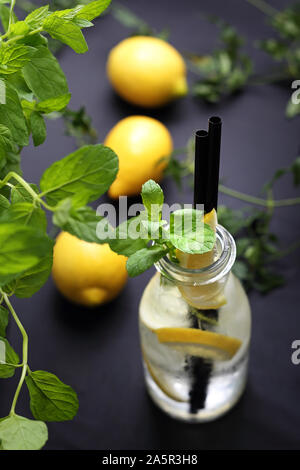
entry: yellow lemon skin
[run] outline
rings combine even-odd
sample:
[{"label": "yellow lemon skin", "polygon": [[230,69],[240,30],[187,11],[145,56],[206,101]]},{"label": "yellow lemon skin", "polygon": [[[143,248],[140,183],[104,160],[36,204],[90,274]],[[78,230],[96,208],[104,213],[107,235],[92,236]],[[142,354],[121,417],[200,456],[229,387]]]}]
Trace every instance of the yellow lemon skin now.
[{"label": "yellow lemon skin", "polygon": [[61,293],[70,301],[89,307],[95,307],[104,303],[108,302],[116,297],[123,288],[127,280],[126,261],[126,257],[117,254],[111,250],[108,244],[103,244],[89,243],[78,238],[66,232],[62,232],[58,235],[54,249],[54,256],[52,273],[55,284]]},{"label": "yellow lemon skin", "polygon": [[162,39],[146,36],[134,36],[126,39],[117,44],[110,52],[107,62],[107,75],[114,89],[122,98],[135,105],[146,107],[156,107],[164,105],[175,98],[185,95],[188,90],[186,78],[186,68],[184,60],[178,51],[171,45]]},{"label": "yellow lemon skin", "polygon": [[167,128],[158,120],[145,116],[130,116],[118,122],[111,130],[106,137],[104,144],[114,150],[118,156],[119,160],[119,171],[115,180],[112,184],[109,190],[109,196],[114,199],[120,196],[130,196],[139,195],[143,184],[150,179],[160,181],[163,175],[163,171],[168,163],[168,158],[173,149],[173,144],[171,136]]}]

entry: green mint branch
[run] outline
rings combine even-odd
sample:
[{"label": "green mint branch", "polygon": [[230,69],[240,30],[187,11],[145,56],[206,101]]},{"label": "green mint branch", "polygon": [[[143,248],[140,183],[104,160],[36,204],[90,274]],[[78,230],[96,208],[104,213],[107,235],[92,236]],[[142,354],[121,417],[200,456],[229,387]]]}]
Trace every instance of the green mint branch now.
[{"label": "green mint branch", "polygon": [[[55,225],[85,240],[99,243],[96,234],[96,227],[100,219],[88,204],[100,197],[109,187],[115,178],[118,168],[118,157],[109,149],[101,145],[87,145],[51,165],[44,173],[38,186],[22,178],[21,153],[23,147],[29,145],[31,137],[35,146],[41,145],[47,137],[45,118],[67,112],[66,108],[71,96],[65,76],[57,60],[50,51],[47,36],[68,45],[78,54],[87,51],[87,45],[81,29],[93,26],[91,22],[109,6],[110,0],[98,0],[61,11],[50,11],[48,4],[32,11],[20,22],[14,11],[16,1],[1,1],[0,16],[3,33],[0,37],[0,70],[1,92],[0,117],[0,379],[9,378],[20,370],[20,378],[7,416],[0,419],[0,450],[41,449],[49,436],[45,422],[71,420],[77,412],[78,404],[76,393],[53,374],[42,370],[31,370],[28,361],[28,336],[19,317],[13,307],[12,296],[23,298],[31,297],[44,285],[52,269],[53,242],[47,234],[47,222],[45,209],[52,213]],[[10,317],[17,324],[23,341],[21,361],[5,334]],[[81,112],[67,114],[70,122],[70,133],[92,133],[87,117]],[[30,409],[34,419],[28,419],[17,414],[18,399],[21,389],[25,386],[29,389]]]},{"label": "green mint branch", "polygon": [[140,215],[126,221],[119,225],[107,240],[112,250],[128,257],[127,264],[127,268],[128,272],[131,277],[137,276],[148,269],[161,258],[168,255],[172,261],[177,262],[176,254],[176,250],[191,254],[202,254],[213,249],[215,241],[215,233],[210,226],[203,222],[203,212],[195,209],[180,209],[171,213],[169,221],[162,220],[162,209],[164,201],[164,196],[161,187],[154,180],[149,180],[143,185],[141,194],[145,210]]}]

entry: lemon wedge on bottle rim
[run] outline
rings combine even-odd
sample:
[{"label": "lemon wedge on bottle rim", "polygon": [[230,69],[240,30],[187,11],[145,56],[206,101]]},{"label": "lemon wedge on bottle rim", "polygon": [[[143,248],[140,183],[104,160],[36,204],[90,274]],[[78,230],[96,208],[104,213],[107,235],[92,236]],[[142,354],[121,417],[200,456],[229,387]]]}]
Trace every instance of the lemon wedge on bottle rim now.
[{"label": "lemon wedge on bottle rim", "polygon": [[159,342],[169,346],[188,355],[214,360],[223,361],[230,360],[238,351],[241,345],[241,340],[210,331],[193,328],[177,328],[159,328],[154,330]]}]

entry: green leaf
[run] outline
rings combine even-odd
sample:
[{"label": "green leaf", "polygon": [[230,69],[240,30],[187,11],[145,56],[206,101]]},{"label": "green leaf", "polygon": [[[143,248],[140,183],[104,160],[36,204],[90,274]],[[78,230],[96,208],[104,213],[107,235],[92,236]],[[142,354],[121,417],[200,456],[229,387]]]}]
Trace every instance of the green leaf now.
[{"label": "green leaf", "polygon": [[[5,159],[4,160],[5,164],[4,166],[0,166],[0,179],[2,179],[11,171],[13,171],[20,175],[22,175],[22,171],[20,165],[20,153],[8,152]],[[11,190],[9,186],[5,186],[0,189],[0,193],[8,199],[10,198]]]},{"label": "green leaf", "polygon": [[9,378],[14,375],[16,366],[19,362],[19,358],[17,354],[10,345],[6,338],[0,336],[0,378]]},{"label": "green leaf", "polygon": [[2,214],[3,210],[5,210],[9,208],[10,204],[7,198],[5,197],[1,194],[0,195],[0,214]]},{"label": "green leaf", "polygon": [[35,49],[29,46],[16,44],[12,44],[14,45],[2,46],[0,53],[0,59],[1,65],[0,70],[0,74],[9,74],[14,73],[21,69],[28,62],[35,51]]},{"label": "green leaf", "polygon": [[0,223],[0,287],[19,277],[23,273],[27,270],[35,266],[46,256],[51,252],[53,243],[47,235],[39,231],[34,227],[28,227],[18,223]]},{"label": "green leaf", "polygon": [[4,5],[0,5],[0,17],[4,32],[7,32],[9,22],[10,12],[10,8],[9,8]]},{"label": "green leaf", "polygon": [[12,136],[11,132],[8,127],[4,126],[5,125],[0,124],[0,160],[3,159],[8,151],[13,151],[15,147]]},{"label": "green leaf", "polygon": [[[33,202],[33,198],[23,186],[19,184],[17,184],[12,188],[11,195],[11,204],[15,204],[19,202]],[[38,195],[39,191],[39,190],[38,186],[30,182],[30,186]]]},{"label": "green leaf", "polygon": [[76,18],[82,18],[90,21],[97,17],[108,7],[111,2],[111,0],[97,0],[91,2],[84,6],[80,10],[76,15]]},{"label": "green leaf", "polygon": [[33,93],[29,88],[26,83],[21,72],[22,71],[20,71],[13,74],[9,76],[9,81],[14,88],[18,95],[20,100],[24,100],[32,101],[34,97]]},{"label": "green leaf", "polygon": [[38,46],[37,51],[31,58],[30,62],[25,65],[23,69],[23,74],[27,85],[34,93],[39,100],[48,100],[68,93],[68,87],[66,78],[59,64],[55,58],[47,48],[43,46]]},{"label": "green leaf", "polygon": [[92,27],[93,25],[93,23],[87,20],[80,18],[75,17],[72,22],[78,26],[78,27],[83,28]]},{"label": "green leaf", "polygon": [[6,210],[4,210],[0,216],[0,223],[14,222],[29,226],[45,232],[47,228],[47,221],[45,212],[41,208],[35,207],[33,203],[27,202],[19,202],[10,205]]},{"label": "green leaf", "polygon": [[8,323],[8,318],[9,314],[7,309],[1,305],[0,306],[0,336],[4,338],[5,338],[6,334],[6,330]]},{"label": "green leaf", "polygon": [[56,205],[60,201],[69,197],[72,198],[73,207],[80,207],[100,197],[109,187],[114,180],[118,170],[118,160],[117,156],[111,149],[100,144],[85,146],[51,165],[43,174],[40,184],[41,189],[46,198],[48,203],[52,206]]},{"label": "green leaf", "polygon": [[43,26],[44,30],[48,32],[52,38],[56,39],[67,45],[72,48],[75,52],[80,53],[85,53],[88,49],[88,47],[84,37],[79,26],[78,26],[73,22],[69,20],[59,17],[53,14],[44,19]]},{"label": "green leaf", "polygon": [[129,276],[133,277],[137,276],[142,273],[148,269],[156,262],[168,253],[168,249],[166,249],[160,246],[153,245],[153,246],[141,249],[130,256],[127,261],[126,265]]},{"label": "green leaf", "polygon": [[[90,242],[101,243],[101,240],[97,236],[97,225],[103,218],[96,215],[96,211],[89,207],[83,207],[76,209],[72,209],[72,202],[70,198],[61,202],[55,212],[53,218],[53,223],[62,229],[83,240]],[[103,240],[102,243],[108,242],[107,240]]]},{"label": "green leaf", "polygon": [[71,93],[66,93],[66,94],[58,96],[57,97],[42,101],[38,103],[37,104],[36,109],[41,112],[47,114],[56,111],[60,111],[66,107],[69,102],[71,97]]},{"label": "green leaf", "polygon": [[160,186],[153,180],[149,180],[142,186],[142,190],[141,194],[144,205],[148,213],[148,218],[152,220],[159,220],[164,200],[164,195],[162,190]]},{"label": "green leaf", "polygon": [[203,213],[200,211],[192,209],[182,209],[172,213],[170,217],[170,241],[174,247],[186,253],[197,254],[201,254],[212,250],[215,242],[215,234],[211,227],[203,223]]},{"label": "green leaf", "polygon": [[130,225],[135,233],[140,233],[142,229],[141,224],[143,220],[145,220],[146,215],[143,213],[139,215],[123,222],[116,228],[112,235],[112,237],[107,240],[112,250],[117,253],[126,256],[131,256],[136,252],[146,247],[149,241],[148,239],[137,238],[133,238],[130,232]]},{"label": "green leaf", "polygon": [[295,4],[275,14],[272,18],[272,24],[275,29],[284,37],[290,39],[295,40],[299,39],[300,33],[300,13],[299,4]]},{"label": "green leaf", "polygon": [[0,104],[0,120],[1,124],[7,127],[10,131],[13,139],[17,145],[24,146],[28,145],[29,141],[28,129],[27,128],[24,116],[19,98],[16,92],[13,88],[9,83],[5,82],[6,86],[6,104]]},{"label": "green leaf", "polygon": [[51,273],[52,266],[53,260],[52,252],[45,257],[36,265],[32,268],[26,271],[19,277],[8,285],[4,286],[3,289],[6,292],[13,292],[17,297],[22,298],[26,298],[30,297],[40,290],[42,286],[46,283]]},{"label": "green leaf", "polygon": [[46,421],[64,421],[73,419],[78,410],[78,399],[75,391],[69,386],[60,381],[54,374],[40,370],[31,372],[29,374],[26,378],[26,382],[30,396],[30,408],[33,415],[36,419],[40,419]]},{"label": "green leaf", "polygon": [[16,22],[11,24],[10,26],[9,33],[9,38],[11,38],[13,36],[20,36],[25,35],[29,32],[29,28],[28,24],[24,21],[16,21]]},{"label": "green leaf", "polygon": [[44,119],[40,113],[36,112],[32,112],[30,116],[30,124],[32,135],[34,146],[38,146],[42,144],[45,141],[47,133],[46,129],[46,125]]},{"label": "green leaf", "polygon": [[47,16],[48,15],[49,5],[46,5],[36,9],[27,15],[24,21],[29,25],[30,29],[36,29],[42,26],[44,20]]},{"label": "green leaf", "polygon": [[38,450],[44,446],[48,438],[48,431],[45,422],[32,420],[14,414],[7,417],[0,421],[0,436],[1,446],[3,450]]}]

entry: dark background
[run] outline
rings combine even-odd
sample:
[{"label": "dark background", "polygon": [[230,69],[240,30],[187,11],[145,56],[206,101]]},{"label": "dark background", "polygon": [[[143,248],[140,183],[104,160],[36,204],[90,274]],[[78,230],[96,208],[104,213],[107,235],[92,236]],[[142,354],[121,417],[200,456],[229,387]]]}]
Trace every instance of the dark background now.
[{"label": "dark background", "polygon": [[[156,408],[147,396],[144,386],[137,325],[138,306],[141,295],[153,271],[129,281],[119,298],[108,305],[91,311],[70,304],[59,295],[51,279],[32,299],[14,299],[14,304],[29,335],[29,362],[32,370],[41,369],[52,371],[66,383],[72,385],[79,395],[80,409],[73,422],[49,423],[49,440],[45,449],[294,449],[300,447],[300,367],[291,363],[291,342],[300,338],[300,310],[299,267],[300,255],[299,251],[281,261],[277,267],[286,276],[286,285],[267,296],[252,293],[250,297],[253,313],[253,332],[248,386],[242,399],[230,413],[215,422],[201,425],[190,425],[175,421]],[[251,87],[239,95],[216,106],[205,106],[190,96],[164,109],[151,112],[130,107],[115,96],[105,75],[105,62],[110,49],[129,33],[107,14],[86,32],[89,49],[87,54],[79,56],[66,47],[59,58],[67,77],[72,95],[71,107],[76,108],[84,104],[92,118],[101,142],[115,122],[130,114],[146,114],[159,118],[170,130],[176,147],[182,147],[195,129],[205,126],[210,115],[221,114],[224,124],[223,131],[221,175],[226,184],[236,189],[256,195],[276,168],[289,165],[298,154],[300,141],[298,118],[288,121],[284,116],[284,109],[291,90],[288,85]],[[171,31],[170,42],[181,51],[210,52],[217,43],[217,29],[202,17],[201,13],[219,15],[234,25],[249,40],[247,48],[256,62],[258,71],[268,70],[268,57],[250,45],[253,39],[265,38],[272,33],[265,16],[245,1],[153,0],[131,0],[123,3],[159,30],[168,25]],[[30,147],[23,150],[23,167],[25,178],[37,183],[42,173],[52,162],[74,150],[74,140],[63,135],[62,122],[49,120],[47,143],[36,149]],[[277,210],[273,226],[285,246],[300,235],[299,206]],[[0,416],[5,416],[9,409],[16,384],[15,379],[1,381]],[[165,181],[166,202],[191,202],[192,194],[179,195],[172,181]],[[275,194],[277,198],[294,196],[290,178],[286,177],[278,186]],[[16,411],[30,417],[27,392],[24,386]],[[12,323],[8,332],[12,343],[20,345],[20,335]],[[221,196],[221,202],[237,208],[239,201]],[[270,0],[273,6],[280,8],[290,2]]]}]

